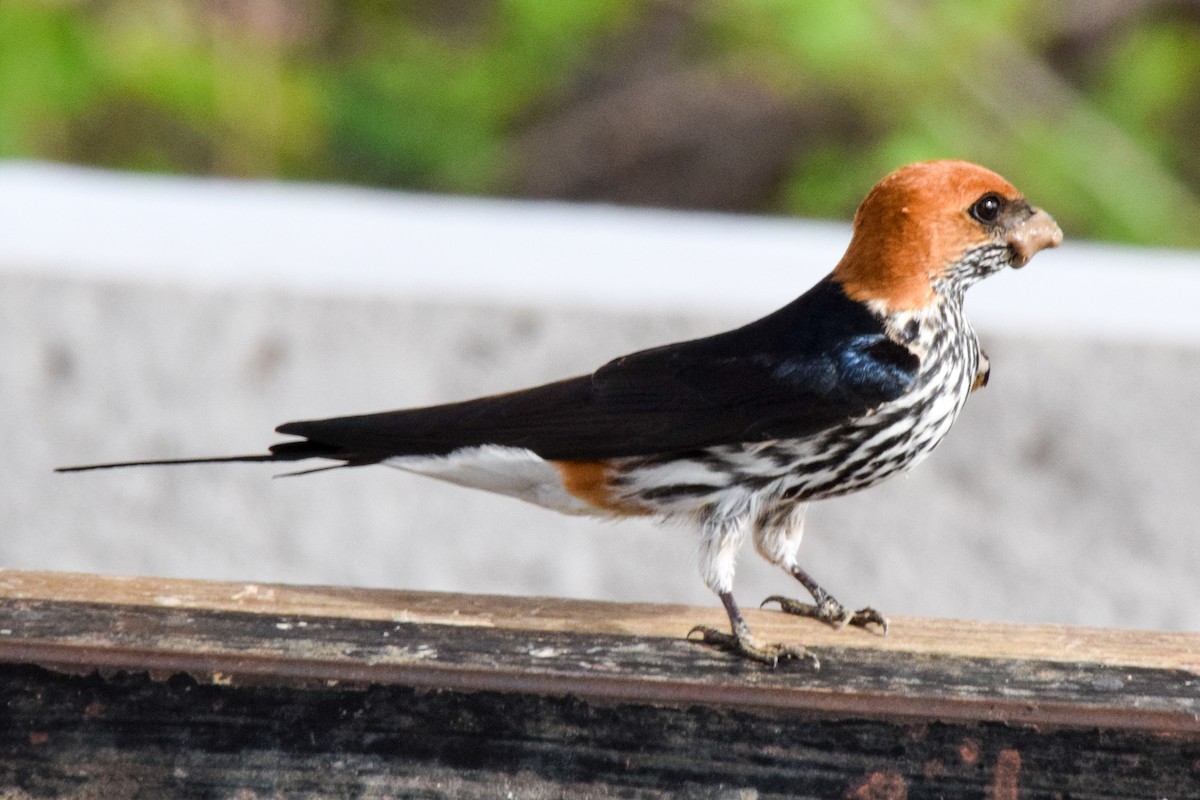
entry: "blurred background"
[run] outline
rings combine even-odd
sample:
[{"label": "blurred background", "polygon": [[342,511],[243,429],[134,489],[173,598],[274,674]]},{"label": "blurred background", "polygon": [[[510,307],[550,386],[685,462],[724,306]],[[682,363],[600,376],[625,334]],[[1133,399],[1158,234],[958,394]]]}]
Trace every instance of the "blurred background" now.
[{"label": "blurred background", "polygon": [[[1060,221],[1069,243],[1020,274],[975,290],[994,375],[937,455],[905,480],[818,507],[810,518],[809,571],[849,605],[875,604],[888,613],[1200,630],[1196,408],[1200,408],[1200,326],[1193,311],[1200,273],[1200,3],[1193,0],[818,2],[755,0],[406,0],[402,2],[7,0],[0,5],[0,404],[7,412],[0,458],[0,566],[709,603],[686,532],[567,519],[513,502],[376,469],[276,482],[250,466],[52,476],[61,463],[260,450],[282,420],[452,400],[584,372],[627,350],[712,332],[780,306],[830,269],[849,236],[846,222],[869,187],[898,164],[939,156],[972,159],[999,171]],[[791,587],[746,553],[742,604]]]},{"label": "blurred background", "polygon": [[0,155],[157,172],[324,181],[461,194],[538,197],[847,219],[868,186],[899,164],[948,154],[989,164],[1051,209],[1074,236],[1129,243],[1200,246],[1200,4],[1191,0],[1052,0],[828,3],[758,0],[401,0],[397,2],[105,0],[93,2],[7,0],[0,10]]}]

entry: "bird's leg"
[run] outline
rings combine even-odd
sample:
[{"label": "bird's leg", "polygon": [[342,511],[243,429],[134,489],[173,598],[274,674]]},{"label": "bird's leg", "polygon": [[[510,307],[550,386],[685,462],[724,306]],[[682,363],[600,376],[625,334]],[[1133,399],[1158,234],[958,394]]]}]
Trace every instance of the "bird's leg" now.
[{"label": "bird's leg", "polygon": [[753,636],[731,592],[717,592],[728,614],[731,626],[731,633],[726,633],[707,626],[695,626],[688,634],[688,638],[697,633],[701,634],[701,642],[774,667],[783,659],[811,660],[814,669],[819,668],[819,661],[816,656],[798,644],[762,643]]},{"label": "bird's leg", "polygon": [[816,619],[837,628],[849,625],[865,628],[872,624],[878,625],[882,633],[886,635],[888,628],[888,620],[873,607],[867,607],[851,613],[816,582],[808,573],[798,566],[794,565],[788,569],[811,595],[814,602],[810,604],[777,595],[770,596],[763,601],[762,606],[772,601],[779,603],[781,610],[786,613]]}]

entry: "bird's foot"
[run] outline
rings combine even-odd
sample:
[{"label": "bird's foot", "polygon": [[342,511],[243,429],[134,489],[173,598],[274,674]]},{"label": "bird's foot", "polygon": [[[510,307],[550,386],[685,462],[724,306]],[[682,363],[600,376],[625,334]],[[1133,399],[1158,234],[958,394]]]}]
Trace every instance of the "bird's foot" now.
[{"label": "bird's foot", "polygon": [[[813,669],[820,669],[819,659],[800,644],[764,643],[759,641],[747,632],[741,634],[727,633],[710,627],[698,625],[688,632],[687,638],[776,668],[781,660],[810,661]],[[702,636],[697,640],[692,639],[693,635],[698,633]]]},{"label": "bird's foot", "polygon": [[827,596],[817,603],[804,603],[794,599],[776,595],[772,595],[764,600],[760,607],[772,602],[777,602],[784,613],[815,619],[838,629],[849,625],[866,629],[872,625],[876,625],[883,636],[887,634],[889,624],[887,618],[872,607],[866,607],[852,613],[835,599]]}]

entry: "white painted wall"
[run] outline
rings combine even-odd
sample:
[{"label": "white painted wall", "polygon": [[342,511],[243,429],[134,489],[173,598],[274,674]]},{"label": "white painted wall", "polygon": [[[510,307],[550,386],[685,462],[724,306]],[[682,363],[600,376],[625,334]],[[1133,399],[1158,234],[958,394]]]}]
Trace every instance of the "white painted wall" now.
[{"label": "white painted wall", "polygon": [[[497,303],[520,306],[577,306],[624,311],[765,314],[831,270],[849,239],[849,224],[805,220],[396,193],[335,186],[264,183],[112,173],[51,164],[0,162],[0,264],[24,265],[42,274],[219,289],[275,289],[308,294]],[[1039,254],[1035,269],[995,279],[971,296],[971,313],[978,326],[1016,335],[1060,335],[1200,343],[1200,318],[1193,301],[1200,296],[1200,253],[1123,247],[1074,241],[1069,233],[1062,249]]]}]

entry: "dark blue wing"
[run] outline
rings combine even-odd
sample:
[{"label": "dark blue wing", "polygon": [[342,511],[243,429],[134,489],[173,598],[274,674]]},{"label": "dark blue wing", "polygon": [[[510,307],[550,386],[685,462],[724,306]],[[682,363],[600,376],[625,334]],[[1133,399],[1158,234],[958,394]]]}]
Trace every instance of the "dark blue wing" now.
[{"label": "dark blue wing", "polygon": [[887,337],[879,320],[860,304],[846,298],[838,284],[827,279],[788,306],[745,327],[711,337],[651,349],[619,358],[598,369],[595,373],[517,392],[439,406],[333,419],[288,423],[277,430],[309,439],[277,446],[282,451],[310,446],[336,449],[348,462],[367,463],[394,455],[446,453],[464,446],[491,444],[526,447],[549,459],[587,460],[688,450],[719,444],[808,436],[864,414],[883,403],[898,398],[911,387],[920,364],[916,354]]}]

